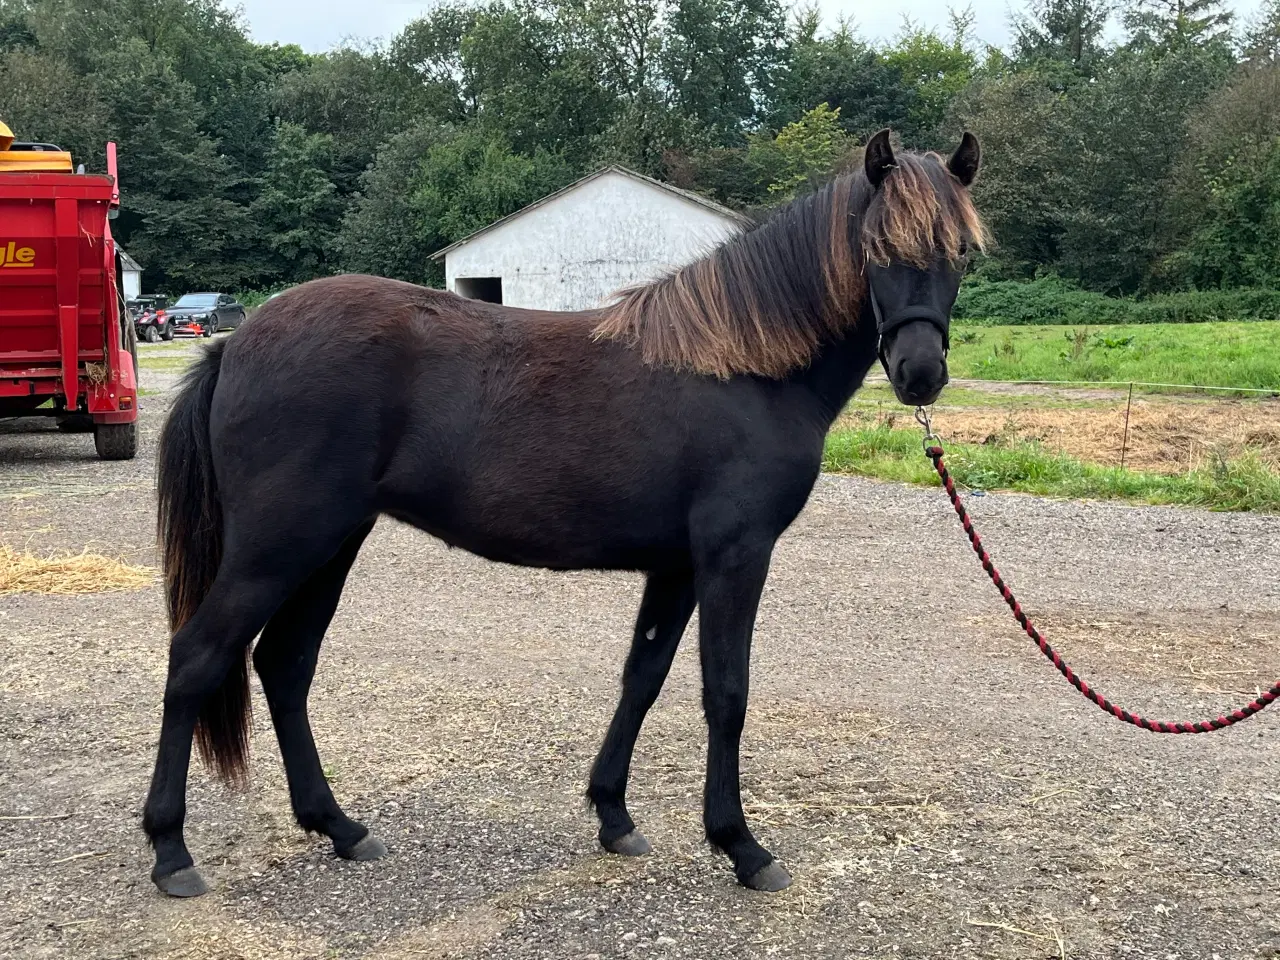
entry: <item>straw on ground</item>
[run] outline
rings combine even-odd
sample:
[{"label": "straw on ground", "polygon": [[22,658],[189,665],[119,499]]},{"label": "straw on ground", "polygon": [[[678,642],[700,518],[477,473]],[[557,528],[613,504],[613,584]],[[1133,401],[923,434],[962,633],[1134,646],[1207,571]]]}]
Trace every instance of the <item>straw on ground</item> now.
[{"label": "straw on ground", "polygon": [[155,572],[152,568],[128,564],[121,560],[86,551],[79,554],[39,557],[27,552],[20,552],[7,545],[0,545],[0,595],[23,592],[66,595],[140,589],[154,582]]}]

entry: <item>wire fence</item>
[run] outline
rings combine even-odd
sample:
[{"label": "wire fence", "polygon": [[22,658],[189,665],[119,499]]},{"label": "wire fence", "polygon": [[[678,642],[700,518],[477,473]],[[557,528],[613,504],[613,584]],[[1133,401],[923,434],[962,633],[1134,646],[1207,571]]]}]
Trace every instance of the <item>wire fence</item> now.
[{"label": "wire fence", "polygon": [[[1170,383],[1135,380],[1012,380],[952,377],[948,382],[953,385],[998,386],[1094,387],[1099,387],[1122,391],[1138,388],[1151,388],[1182,391],[1199,391],[1247,394],[1280,399],[1280,384],[1273,388],[1242,387],[1236,386]],[[866,382],[885,384],[889,380],[882,374],[867,376]]]},{"label": "wire fence", "polygon": [[[1264,461],[1280,470],[1280,405],[1269,402],[1280,398],[1280,384],[1273,388],[1131,380],[1045,379],[1007,380],[956,377],[949,382],[968,391],[949,400],[944,392],[936,422],[944,435],[949,429],[957,440],[978,443],[1030,439],[1080,459],[1132,469],[1178,474],[1206,464],[1219,464],[1248,453],[1261,455]],[[972,402],[973,392],[1021,397],[1015,404]],[[886,377],[868,377],[868,384],[888,385]],[[1037,396],[1050,402],[1038,405]]]},{"label": "wire fence", "polygon": [[1101,380],[994,380],[978,378],[951,378],[952,384],[1054,386],[1100,386],[1120,391],[1131,390],[1136,387],[1145,387],[1186,391],[1201,391],[1252,394],[1269,397],[1280,397],[1280,384],[1275,388],[1264,388],[1212,385],[1167,383],[1132,380],[1117,381]]}]

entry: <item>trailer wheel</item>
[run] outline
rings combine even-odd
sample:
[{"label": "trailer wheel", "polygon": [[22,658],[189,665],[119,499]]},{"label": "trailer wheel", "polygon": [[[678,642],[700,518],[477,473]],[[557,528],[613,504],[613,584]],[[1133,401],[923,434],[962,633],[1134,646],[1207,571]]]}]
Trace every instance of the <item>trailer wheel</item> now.
[{"label": "trailer wheel", "polygon": [[134,373],[135,385],[140,386],[139,381],[140,375],[136,328],[133,323],[129,322],[123,324],[123,343],[131,356]]},{"label": "trailer wheel", "polygon": [[94,430],[95,447],[100,458],[104,460],[126,460],[135,458],[137,450],[137,421],[128,423],[112,424],[107,423],[95,425]]}]

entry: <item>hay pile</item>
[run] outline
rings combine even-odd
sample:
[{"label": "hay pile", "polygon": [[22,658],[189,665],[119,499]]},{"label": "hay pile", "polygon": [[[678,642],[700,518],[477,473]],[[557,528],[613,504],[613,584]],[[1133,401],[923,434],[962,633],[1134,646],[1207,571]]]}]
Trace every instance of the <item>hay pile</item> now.
[{"label": "hay pile", "polygon": [[0,595],[23,592],[66,595],[140,589],[154,583],[156,572],[150,567],[129,565],[120,560],[87,552],[41,558],[25,552],[20,552],[0,543]]}]

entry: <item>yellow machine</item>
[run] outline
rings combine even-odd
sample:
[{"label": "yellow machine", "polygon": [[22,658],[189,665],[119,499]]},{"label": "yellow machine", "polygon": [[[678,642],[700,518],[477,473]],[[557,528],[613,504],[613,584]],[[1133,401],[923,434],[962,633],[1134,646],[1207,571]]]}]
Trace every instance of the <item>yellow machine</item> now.
[{"label": "yellow machine", "polygon": [[0,174],[11,172],[54,172],[69,173],[73,171],[71,154],[50,145],[16,142],[13,134],[6,124],[0,121]]}]

